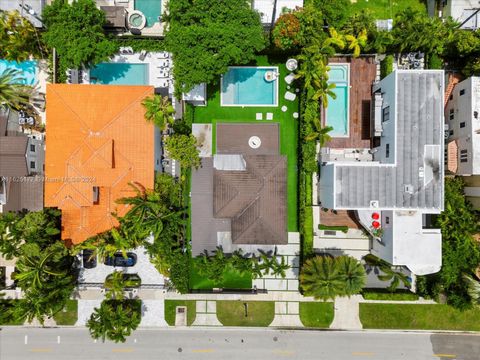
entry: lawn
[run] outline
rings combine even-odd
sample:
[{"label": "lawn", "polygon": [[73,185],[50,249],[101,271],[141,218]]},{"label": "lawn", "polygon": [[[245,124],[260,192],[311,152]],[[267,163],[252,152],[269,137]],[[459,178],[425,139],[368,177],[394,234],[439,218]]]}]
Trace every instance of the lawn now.
[{"label": "lawn", "polygon": [[200,259],[193,259],[190,268],[190,277],[189,281],[190,289],[195,290],[210,290],[214,288],[233,289],[252,289],[252,279],[251,274],[241,274],[237,271],[230,267],[225,268],[222,281],[218,283],[215,282],[210,279],[206,278],[199,274],[196,268],[195,263]]},{"label": "lawn", "polygon": [[73,325],[77,322],[78,314],[78,305],[77,300],[68,300],[63,310],[62,310],[54,315],[54,320],[56,321],[57,325]]},{"label": "lawn", "polygon": [[455,309],[448,305],[444,305],[436,304],[432,305],[400,304],[382,304],[360,303],[360,319],[364,328],[379,329],[411,329],[434,330],[452,330],[475,331],[480,331],[480,308],[462,311]]},{"label": "lawn", "polygon": [[196,300],[165,300],[164,307],[165,315],[165,319],[167,323],[171,326],[175,326],[176,308],[178,306],[187,306],[187,325],[190,327],[195,320],[196,316]]},{"label": "lawn", "polygon": [[300,302],[299,307],[300,319],[304,326],[308,327],[323,328],[328,328],[333,320],[334,316],[334,307],[332,302]]},{"label": "lawn", "polygon": [[384,19],[393,18],[399,12],[409,7],[424,12],[427,17],[426,7],[423,1],[419,0],[357,0],[356,2],[352,2],[351,7],[351,11],[354,13],[366,9],[370,10],[374,15],[376,19]]},{"label": "lawn", "polygon": [[[287,196],[288,216],[288,231],[292,232],[297,231],[298,226],[297,221],[297,153],[298,121],[293,118],[293,113],[299,111],[298,96],[296,101],[291,102],[285,100],[283,96],[287,90],[284,78],[288,73],[285,64],[286,59],[276,59],[265,56],[258,56],[255,64],[249,65],[266,66],[278,66],[280,74],[279,80],[278,107],[222,107],[220,103],[220,84],[212,85],[208,86],[208,99],[207,106],[203,107],[195,107],[194,112],[194,123],[212,123],[213,132],[212,136],[213,144],[213,151],[215,151],[215,125],[220,122],[225,123],[239,122],[260,123],[269,123],[276,122],[280,124],[280,153],[287,156],[287,163],[288,169],[287,182],[288,192]],[[273,121],[259,121],[255,120],[255,114],[258,112],[264,113],[269,112],[273,113]],[[288,108],[286,112],[280,111],[283,104]]]},{"label": "lawn", "polygon": [[[270,325],[274,318],[275,314],[275,303],[271,301],[251,301],[247,302],[241,301],[217,301],[217,319],[225,326],[252,326],[265,327]],[[245,302],[248,306],[247,316],[245,316]]]}]

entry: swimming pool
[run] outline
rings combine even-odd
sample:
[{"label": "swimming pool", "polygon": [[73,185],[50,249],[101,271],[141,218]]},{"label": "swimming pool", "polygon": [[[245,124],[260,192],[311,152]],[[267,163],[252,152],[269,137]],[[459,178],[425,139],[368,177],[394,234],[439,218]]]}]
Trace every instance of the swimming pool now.
[{"label": "swimming pool", "polygon": [[1,60],[0,58],[0,74],[2,74],[5,70],[10,69],[14,69],[19,71],[20,75],[17,79],[16,83],[34,86],[37,80],[36,76],[37,72],[37,61],[24,61],[19,63],[15,61]]},{"label": "swimming pool", "polygon": [[326,110],[326,125],[334,128],[330,133],[330,136],[335,137],[348,137],[349,135],[349,64],[329,64],[330,69],[329,72],[329,83],[333,83],[337,86],[333,90],[336,96],[334,100],[331,96],[328,100],[328,106]]},{"label": "swimming pool", "polygon": [[272,71],[278,73],[278,67],[229,67],[227,73],[223,75],[221,82],[221,106],[277,106],[278,90],[278,79],[269,82],[265,80],[265,75],[268,71]]},{"label": "swimming pool", "polygon": [[148,64],[118,63],[101,63],[90,70],[90,83],[95,84],[129,85],[146,85],[149,83],[148,78]]},{"label": "swimming pool", "polygon": [[161,14],[161,0],[134,0],[134,9],[141,11],[145,15],[146,21],[146,27],[151,27],[155,23],[160,21],[158,19]]}]

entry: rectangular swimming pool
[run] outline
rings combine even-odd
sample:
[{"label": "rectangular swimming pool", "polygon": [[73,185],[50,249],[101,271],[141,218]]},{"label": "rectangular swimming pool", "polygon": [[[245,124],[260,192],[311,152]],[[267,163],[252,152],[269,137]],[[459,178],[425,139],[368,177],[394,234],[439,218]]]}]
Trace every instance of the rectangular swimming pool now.
[{"label": "rectangular swimming pool", "polygon": [[329,83],[333,83],[337,86],[333,90],[336,96],[336,99],[330,98],[328,100],[328,106],[326,110],[326,125],[334,128],[330,133],[330,136],[335,137],[349,137],[349,70],[350,72],[349,64],[329,64],[330,69],[329,72]]},{"label": "rectangular swimming pool", "polygon": [[134,9],[141,11],[145,15],[146,21],[146,27],[151,27],[155,23],[160,21],[158,19],[161,14],[161,0],[134,0]]},{"label": "rectangular swimming pool", "polygon": [[146,85],[150,82],[148,80],[149,68],[148,64],[120,63],[101,63],[90,70],[90,83],[95,84],[129,85]]},{"label": "rectangular swimming pool", "polygon": [[19,63],[15,61],[11,61],[0,59],[0,74],[2,74],[5,70],[10,69],[18,70],[20,72],[16,82],[20,84],[28,85],[32,86],[36,84],[37,78],[37,61],[24,61]]},{"label": "rectangular swimming pool", "polygon": [[278,73],[278,67],[250,67],[246,66],[242,67],[230,67],[226,74],[223,75],[221,81],[221,106],[277,106],[278,92],[278,79],[271,81],[265,80],[265,74],[268,72]]}]

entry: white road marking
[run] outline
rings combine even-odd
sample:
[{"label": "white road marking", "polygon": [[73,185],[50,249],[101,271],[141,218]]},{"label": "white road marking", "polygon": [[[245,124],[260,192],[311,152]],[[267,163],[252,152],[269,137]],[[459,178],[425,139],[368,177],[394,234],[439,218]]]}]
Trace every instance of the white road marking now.
[{"label": "white road marking", "polygon": [[135,337],[134,342],[135,343],[137,343],[137,339]]},{"label": "white road marking", "polygon": [[28,335],[25,335],[24,342],[25,345],[29,344],[28,343]]},{"label": "white road marking", "polygon": [[57,336],[57,343],[60,344],[60,336]]}]

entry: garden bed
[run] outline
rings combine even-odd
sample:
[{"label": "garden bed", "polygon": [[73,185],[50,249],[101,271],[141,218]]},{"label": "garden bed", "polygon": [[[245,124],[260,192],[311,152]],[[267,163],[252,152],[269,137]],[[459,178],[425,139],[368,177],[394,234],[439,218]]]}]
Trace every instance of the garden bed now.
[{"label": "garden bed", "polygon": [[190,268],[190,289],[195,290],[211,290],[215,288],[230,289],[252,289],[252,274],[241,274],[230,266],[225,269],[222,277],[222,281],[216,282],[199,274],[197,268],[196,270],[195,262],[202,260],[200,259],[193,259]]},{"label": "garden bed", "polygon": [[419,299],[419,295],[406,290],[399,289],[394,292],[390,292],[386,290],[380,289],[363,289],[362,294],[365,300],[382,300],[405,301],[415,301]]}]

